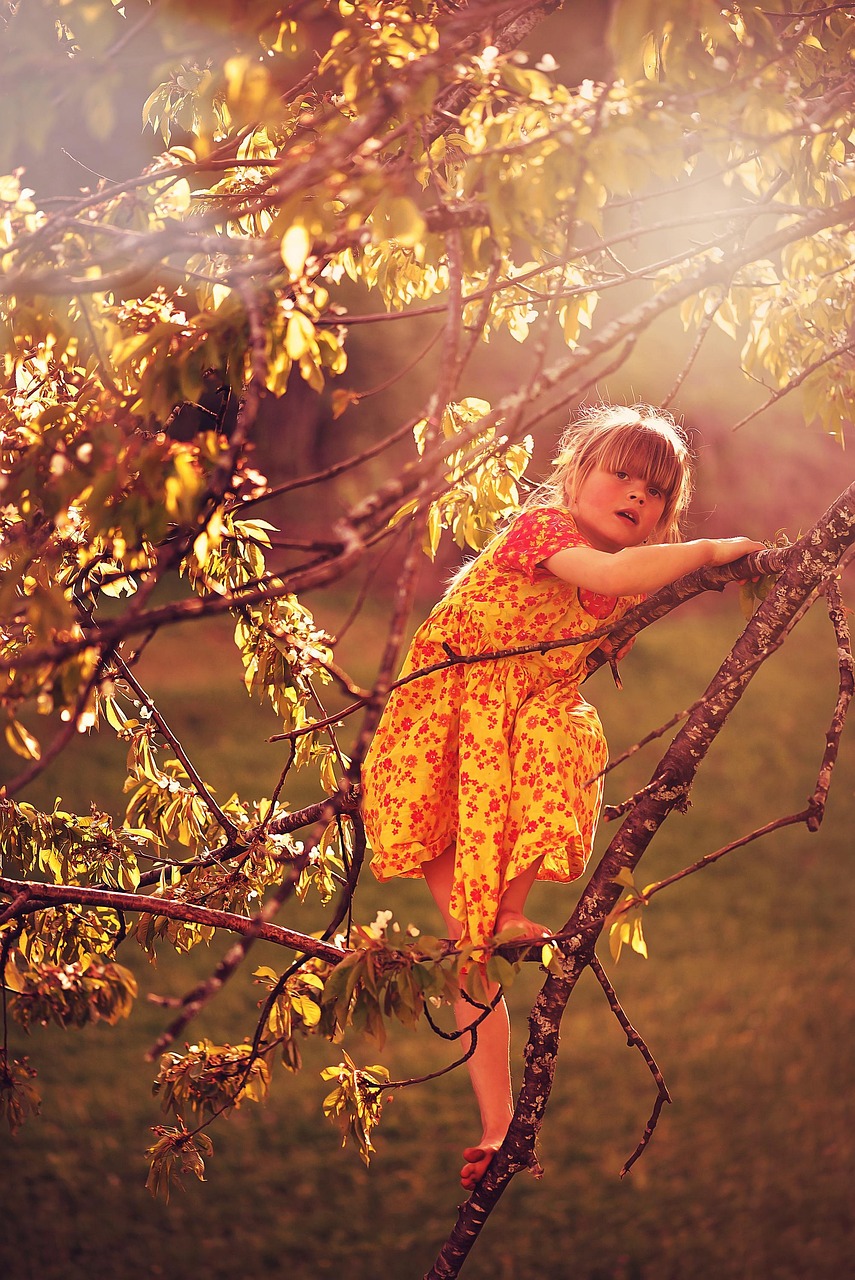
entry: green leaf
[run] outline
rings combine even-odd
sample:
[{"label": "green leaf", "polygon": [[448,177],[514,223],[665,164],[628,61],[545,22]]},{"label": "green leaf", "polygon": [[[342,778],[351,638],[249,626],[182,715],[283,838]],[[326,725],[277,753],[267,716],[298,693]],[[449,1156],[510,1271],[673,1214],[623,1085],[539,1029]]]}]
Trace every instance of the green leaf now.
[{"label": "green leaf", "polygon": [[493,955],[486,961],[486,970],[488,979],[492,982],[498,983],[506,991],[512,984],[516,976],[517,972],[513,965],[504,957],[499,955]]}]

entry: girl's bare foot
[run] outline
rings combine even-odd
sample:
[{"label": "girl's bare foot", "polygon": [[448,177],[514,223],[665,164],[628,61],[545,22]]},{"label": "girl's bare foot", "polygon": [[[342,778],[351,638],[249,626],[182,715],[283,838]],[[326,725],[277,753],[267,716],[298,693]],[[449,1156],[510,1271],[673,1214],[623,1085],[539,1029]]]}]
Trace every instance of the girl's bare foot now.
[{"label": "girl's bare foot", "polygon": [[552,930],[530,919],[518,911],[500,908],[497,915],[495,929],[497,934],[507,928],[513,927],[518,931],[521,937],[535,939],[548,938],[553,936]]},{"label": "girl's bare foot", "polygon": [[460,1177],[463,1188],[471,1192],[484,1176],[501,1142],[500,1140],[495,1146],[485,1144],[480,1146],[466,1148],[463,1152],[464,1162]]}]

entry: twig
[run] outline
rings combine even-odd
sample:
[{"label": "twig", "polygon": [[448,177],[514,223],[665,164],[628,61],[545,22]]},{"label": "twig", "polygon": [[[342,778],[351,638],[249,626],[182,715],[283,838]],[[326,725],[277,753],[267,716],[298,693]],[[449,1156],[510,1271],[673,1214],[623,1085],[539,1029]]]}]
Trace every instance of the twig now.
[{"label": "twig", "polygon": [[653,1135],[664,1103],[671,1103],[672,1099],[660,1069],[644,1040],[634,1028],[627,1017],[619,1002],[615,990],[595,954],[591,960],[591,969],[603,989],[610,1007],[625,1033],[628,1045],[637,1049],[644,1060],[657,1086],[657,1095],[653,1110],[637,1147],[621,1168],[619,1177],[623,1178],[643,1152]]},{"label": "twig", "polygon": [[[612,821],[625,815],[643,799],[659,792],[662,782],[660,778],[655,778],[619,804],[603,806],[602,819],[606,821]],[[588,786],[595,780],[591,779]]]},{"label": "twig", "polygon": [[[620,766],[640,751],[643,747],[660,738],[673,727],[688,716],[697,704],[697,701],[691,707],[675,713],[665,722],[647,734],[620,754],[610,759],[606,765],[586,781],[585,785],[589,786],[599,779]],[[608,821],[608,814],[604,811],[603,817]]]},{"label": "twig", "polygon": [[116,655],[115,661],[122,674],[122,679],[128,683],[151,711],[151,716],[160,732],[170,745],[187,773],[200,798],[225,834],[229,842],[234,843],[240,834],[238,829],[223,811],[198,773],[174,732],[170,728],[164,717],[131,670],[120,656]]},{"label": "twig", "polygon": [[370,564],[363,583],[359,589],[349,613],[343,622],[335,628],[335,643],[340,643],[358,617],[368,598],[375,578],[394,544],[390,540],[386,546],[375,559],[374,563]]},{"label": "twig", "polygon": [[472,1022],[454,1032],[445,1032],[434,1023],[425,1003],[424,1010],[426,1019],[434,1032],[446,1040],[455,1040],[466,1034],[470,1034],[470,1044],[462,1056],[444,1067],[419,1077],[389,1082],[377,1086],[377,1092],[393,1089],[408,1087],[412,1085],[425,1083],[443,1076],[460,1067],[472,1057],[477,1046],[477,1028],[494,1010],[502,997],[502,988],[500,987],[489,1005],[480,1006],[482,1011]]},{"label": "twig", "polygon": [[[649,743],[661,737],[678,723],[687,718],[703,703],[704,694],[687,708],[676,713],[660,726],[650,732],[622,753],[610,761],[584,784],[589,786],[629,759]],[[645,791],[641,791],[618,806],[606,806],[603,811],[603,818],[608,821],[625,813]],[[757,655],[755,665],[761,665],[768,654]]]},{"label": "twig", "polygon": [[839,687],[837,700],[832,719],[826,734],[826,745],[816,784],[806,808],[798,812],[776,819],[711,853],[679,871],[646,887],[641,897],[645,904],[657,893],[714,863],[727,854],[785,827],[804,823],[809,831],[816,832],[822,823],[832,774],[837,759],[839,744],[847,713],[855,688],[855,673],[848,624],[836,580],[832,579],[825,586],[828,602],[828,608],[838,642]]},{"label": "twig", "polygon": [[[689,717],[703,704],[706,695],[703,695],[687,709],[677,713],[662,725],[648,734],[620,755],[611,760],[596,774],[589,779],[586,785],[590,785],[637,753],[641,748],[660,737],[682,719]],[[820,596],[828,591],[829,579],[818,585],[794,612],[787,625],[769,649],[756,655],[753,666],[759,666],[782,645],[787,637]],[[628,811],[643,792],[640,792],[618,806],[606,806],[603,810],[603,818],[608,821]]]},{"label": "twig", "polygon": [[855,339],[828,352],[807,366],[791,379],[782,387],[773,392],[762,404],[747,414],[731,427],[731,431],[735,432],[776,403],[802,384],[812,373],[841,356],[855,349]]},{"label": "twig", "polygon": [[270,804],[268,812],[261,824],[259,830],[259,834],[263,834],[269,827],[280,795],[288,775],[294,763],[296,755],[296,745],[291,743],[288,757],[270,799]]},{"label": "twig", "polygon": [[723,298],[716,303],[714,308],[704,316],[698,328],[698,333],[688,357],[669,391],[660,404],[660,409],[665,409],[671,404],[692,368],[714,321],[715,315],[722,304]]},{"label": "twig", "polygon": [[4,912],[0,916],[0,926],[4,925],[10,920],[19,916],[31,897],[30,887],[27,884],[17,895],[12,901]]},{"label": "twig", "polygon": [[796,813],[776,819],[731,842],[712,853],[705,855],[694,863],[671,875],[646,887],[640,896],[645,904],[657,893],[669,886],[680,881],[712,864],[729,853],[745,846],[766,835],[789,826],[803,823],[807,824],[814,812],[813,804],[809,803],[808,807]]},{"label": "twig", "polygon": [[243,509],[282,495],[332,479],[383,452],[393,444],[411,434],[418,419],[412,418],[402,426],[376,444],[351,457],[317,472],[268,488],[263,494],[240,501],[237,505]]}]

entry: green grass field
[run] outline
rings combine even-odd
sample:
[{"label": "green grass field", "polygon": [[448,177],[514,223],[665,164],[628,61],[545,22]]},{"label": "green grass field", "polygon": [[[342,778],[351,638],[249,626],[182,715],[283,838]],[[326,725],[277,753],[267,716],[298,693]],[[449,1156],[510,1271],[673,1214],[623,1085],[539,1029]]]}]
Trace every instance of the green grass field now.
[{"label": "green grass field", "polygon": [[[581,983],[565,1019],[557,1080],[542,1134],[543,1181],[520,1176],[506,1193],[463,1272],[472,1280],[562,1280],[807,1280],[852,1275],[855,1099],[851,1085],[855,1014],[851,930],[855,885],[851,870],[855,808],[852,732],[849,728],[822,832],[783,831],[659,895],[648,911],[649,962],[626,953],[616,968],[600,949],[626,1010],[660,1063],[673,1096],[647,1152],[623,1183],[617,1173],[643,1131],[655,1093],[639,1054],[630,1051],[593,978]],[[385,1112],[371,1169],[366,1171],[321,1115],[321,1066],[339,1060],[333,1046],[307,1042],[303,1075],[277,1074],[268,1107],[248,1105],[216,1131],[206,1184],[190,1183],[165,1206],[147,1194],[142,1153],[159,1115],[143,1056],[167,1018],[141,995],[135,1014],[118,1028],[12,1033],[14,1052],[29,1052],[45,1093],[42,1116],[2,1141],[0,1274],[8,1280],[110,1280],[117,1276],[277,1277],[412,1280],[425,1272],[455,1216],[460,1148],[477,1135],[475,1110],[463,1071],[397,1095]],[[642,865],[641,883],[660,878],[752,827],[802,807],[812,789],[836,688],[834,646],[828,621],[816,610],[760,673],[700,774],[689,814],[670,818]],[[261,794],[277,775],[279,755],[262,740],[277,724],[244,698],[224,630],[216,629],[200,647],[196,634],[167,636],[141,673],[217,793]],[[602,672],[590,684],[615,754],[697,696],[741,622],[734,592],[722,602],[698,602],[645,634],[624,667],[624,692],[618,695]],[[30,793],[31,800],[85,808],[121,775],[121,755],[106,734],[88,740]],[[258,993],[248,976],[257,963],[283,964],[273,948],[260,947],[190,1034],[235,1041],[250,1028]],[[438,929],[423,886],[409,881],[378,887],[368,875],[357,899],[360,919],[388,904],[400,921]],[[214,962],[211,950],[151,969],[129,943],[120,957],[138,973],[144,991],[180,995]],[[419,1074],[448,1060],[448,1049],[427,1031],[393,1034],[386,1059],[395,1077]],[[659,753],[655,744],[611,777],[609,799],[618,800],[645,781]],[[511,991],[518,1060],[539,976],[531,965]],[[573,887],[537,886],[532,911],[557,927],[570,911]],[[351,641],[354,655],[377,649],[370,615]],[[356,1041],[352,1052],[363,1063],[377,1060],[376,1048]]]}]

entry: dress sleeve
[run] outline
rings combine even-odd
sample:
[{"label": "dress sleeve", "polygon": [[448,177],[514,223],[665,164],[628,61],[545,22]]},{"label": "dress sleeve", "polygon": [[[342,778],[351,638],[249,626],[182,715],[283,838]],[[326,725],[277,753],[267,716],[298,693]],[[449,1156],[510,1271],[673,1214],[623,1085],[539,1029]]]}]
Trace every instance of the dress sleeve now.
[{"label": "dress sleeve", "polygon": [[[520,571],[532,582],[551,576],[542,563],[557,552],[571,546],[591,546],[578,529],[571,515],[556,508],[539,508],[524,513],[517,518],[502,544],[495,552],[494,563],[502,569]],[[578,599],[583,609],[590,615],[603,621],[611,615],[617,602],[616,597],[606,596],[578,587]]]},{"label": "dress sleeve", "polygon": [[543,562],[557,552],[568,547],[589,545],[579,532],[571,516],[555,508],[543,507],[524,512],[514,522],[501,545],[495,552],[494,563],[502,569],[522,572],[531,582],[550,575],[543,567]]}]

